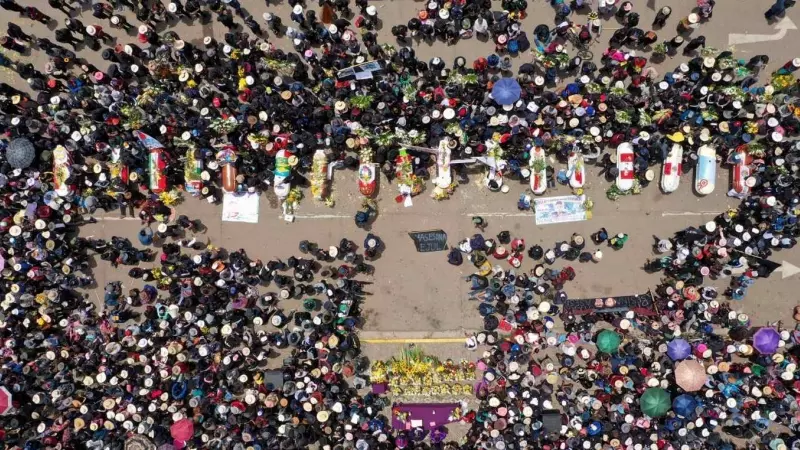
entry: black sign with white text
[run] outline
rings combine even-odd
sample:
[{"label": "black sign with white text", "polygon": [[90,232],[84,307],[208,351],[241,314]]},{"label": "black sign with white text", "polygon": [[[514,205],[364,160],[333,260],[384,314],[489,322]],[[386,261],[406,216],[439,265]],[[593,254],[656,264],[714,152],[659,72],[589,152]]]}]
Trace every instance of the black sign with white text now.
[{"label": "black sign with white text", "polygon": [[418,252],[433,252],[447,250],[447,234],[442,230],[429,230],[431,231],[413,232],[409,233],[409,235],[412,239]]}]

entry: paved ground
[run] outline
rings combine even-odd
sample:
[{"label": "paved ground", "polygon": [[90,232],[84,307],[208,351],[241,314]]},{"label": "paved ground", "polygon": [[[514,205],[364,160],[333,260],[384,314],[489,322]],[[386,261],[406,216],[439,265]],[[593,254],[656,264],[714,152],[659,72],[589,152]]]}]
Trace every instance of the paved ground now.
[{"label": "paved ground", "polygon": [[[381,213],[372,230],[386,241],[388,249],[375,265],[377,273],[365,310],[367,332],[451,331],[458,335],[462,330],[476,328],[480,323],[476,308],[465,299],[466,284],[460,281],[470,273],[470,266],[453,267],[447,264],[444,253],[417,254],[407,234],[410,230],[445,229],[451,245],[474,232],[469,215],[481,215],[489,220],[488,234],[508,230],[532,244],[550,245],[577,232],[587,235],[604,225],[611,233],[625,231],[632,238],[621,252],[608,251],[601,264],[574,264],[579,276],[566,289],[571,296],[617,295],[644,291],[658,283],[658,277],[646,275],[640,268],[650,254],[653,235],[665,236],[686,226],[699,224],[738,202],[724,196],[729,180],[728,170],[719,171],[717,192],[702,199],[690,192],[691,175],[684,176],[680,191],[664,196],[654,183],[640,195],[609,202],[605,197],[606,181],[591,177],[585,193],[596,202],[592,221],[556,226],[537,227],[531,214],[516,211],[516,200],[525,187],[512,181],[513,189],[509,194],[491,194],[473,183],[459,188],[452,199],[438,202],[428,197],[429,190],[415,199],[413,208],[405,208],[393,201],[398,189],[382,178],[379,199]],[[261,258],[286,257],[296,252],[298,240],[307,239],[327,246],[346,236],[360,243],[366,233],[354,227],[352,217],[360,202],[353,174],[337,172],[334,184],[335,208],[329,208],[308,198],[302,202],[296,222],[288,223],[279,217],[280,210],[266,198],[261,198],[260,221],[257,225],[221,223],[219,208],[189,198],[179,211],[201,219],[209,228],[207,235],[213,244],[230,248],[246,248],[250,255]],[[708,45],[725,49],[729,33],[754,33],[767,35],[779,33],[761,16],[771,2],[762,0],[747,2],[719,2],[712,21],[693,33],[706,35]],[[794,304],[798,281],[774,279],[756,284],[741,306],[758,321],[787,317],[789,307]],[[459,54],[470,60],[490,53],[493,45],[472,39],[454,46],[415,44],[418,54],[426,58],[437,55],[450,62]],[[734,51],[744,59],[763,52],[769,54],[774,68],[796,55],[789,44],[798,38],[800,31],[789,30],[784,40],[741,45]],[[389,42],[391,25],[409,20],[424,3],[405,1],[376,1],[383,23],[380,35]],[[139,220],[120,220],[114,215],[85,228],[85,234],[97,237],[126,236],[135,239]],[[218,22],[205,26],[180,22],[173,27],[185,41],[200,42],[205,34],[220,38],[226,31]],[[678,20],[687,15],[695,4],[694,0],[654,1],[656,8],[670,4],[674,14],[659,35],[665,39],[672,37]],[[543,1],[532,1],[524,27],[529,33],[537,23],[552,23],[552,9]],[[256,18],[269,9],[289,23],[289,6],[283,2],[268,8],[262,3],[250,0],[241,2]],[[41,36],[48,34],[43,27],[4,11],[0,20],[24,24],[26,30]],[[123,273],[101,263],[95,270],[101,287],[107,280],[126,279]],[[634,9],[641,14],[641,27],[646,28],[656,13],[639,0]],[[119,43],[134,42],[135,35],[110,29]],[[99,54],[83,51],[79,53],[101,67],[106,67]],[[34,49],[28,57],[40,65],[46,60],[43,52]],[[781,254],[790,262],[800,263],[800,250]],[[676,66],[684,58],[675,58],[659,66],[660,71]],[[604,43],[617,25],[613,19],[607,22]],[[86,12],[80,18],[87,24],[100,23]],[[43,0],[29,0],[46,11],[50,11]],[[565,195],[570,192],[561,187],[547,195]],[[20,82],[7,71],[3,77],[19,86]],[[530,60],[527,56],[515,59],[515,67]],[[52,16],[62,22],[65,14],[52,11]],[[800,22],[800,10],[790,10]],[[126,14],[131,23],[138,25],[131,13]],[[593,49],[598,56],[602,49],[599,43]],[[316,2],[310,2],[309,7],[316,10]],[[531,269],[530,260],[522,268]]]}]

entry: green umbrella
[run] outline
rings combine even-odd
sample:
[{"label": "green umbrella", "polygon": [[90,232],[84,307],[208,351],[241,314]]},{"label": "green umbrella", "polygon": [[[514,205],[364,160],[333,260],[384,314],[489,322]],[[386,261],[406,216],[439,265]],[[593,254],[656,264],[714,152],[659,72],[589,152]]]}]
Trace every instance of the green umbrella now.
[{"label": "green umbrella", "polygon": [[648,388],[640,398],[640,405],[642,412],[651,417],[659,417],[665,415],[671,407],[671,399],[668,392],[661,388]]},{"label": "green umbrella", "polygon": [[596,344],[598,348],[601,352],[608,353],[616,353],[621,342],[621,337],[616,333],[610,330],[604,330],[599,333],[597,337]]}]

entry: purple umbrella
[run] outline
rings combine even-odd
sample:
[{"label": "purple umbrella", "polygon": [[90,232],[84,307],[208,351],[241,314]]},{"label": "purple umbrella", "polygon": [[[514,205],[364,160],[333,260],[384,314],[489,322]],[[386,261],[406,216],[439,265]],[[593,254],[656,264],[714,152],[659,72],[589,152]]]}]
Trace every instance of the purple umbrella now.
[{"label": "purple umbrella", "polygon": [[774,354],[778,348],[780,339],[780,335],[774,328],[760,328],[753,336],[753,347],[762,354]]},{"label": "purple umbrella", "polygon": [[686,340],[682,339],[675,339],[668,343],[667,349],[667,353],[670,358],[675,361],[682,360],[688,357],[691,353],[692,348],[690,344]]}]

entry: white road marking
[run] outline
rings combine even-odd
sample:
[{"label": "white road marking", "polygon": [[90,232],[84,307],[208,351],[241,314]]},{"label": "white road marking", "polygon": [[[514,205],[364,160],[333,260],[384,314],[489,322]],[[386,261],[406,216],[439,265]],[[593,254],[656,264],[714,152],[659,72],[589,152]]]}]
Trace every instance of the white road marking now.
[{"label": "white road marking", "polygon": [[784,260],[781,265],[776,271],[780,271],[782,275],[782,279],[785,279],[797,274],[800,273],[800,268]]},{"label": "white road marking", "polygon": [[294,217],[296,219],[341,219],[348,218],[353,219],[354,215],[329,214],[295,214]]},{"label": "white road marking", "polygon": [[716,215],[720,213],[717,211],[707,211],[695,212],[688,211],[684,212],[662,212],[662,217],[673,216],[695,216]]},{"label": "white road marking", "polygon": [[728,46],[743,44],[746,44],[771,41],[777,41],[782,39],[785,37],[789,30],[798,30],[797,26],[787,17],[785,17],[775,25],[777,33],[766,35],[768,34],[729,34]]},{"label": "white road marking", "polygon": [[133,217],[96,217],[94,218],[98,221],[123,221],[136,220],[140,220],[139,218]]},{"label": "white road marking", "polygon": [[519,212],[515,213],[507,212],[488,212],[484,213],[470,213],[466,215],[469,217],[532,217],[535,215],[531,212]]}]

